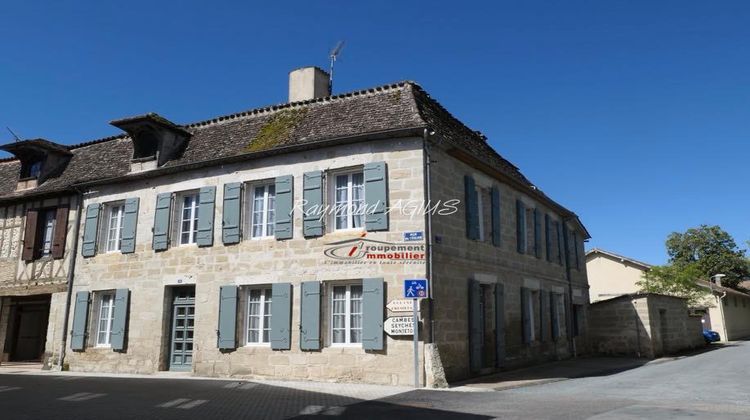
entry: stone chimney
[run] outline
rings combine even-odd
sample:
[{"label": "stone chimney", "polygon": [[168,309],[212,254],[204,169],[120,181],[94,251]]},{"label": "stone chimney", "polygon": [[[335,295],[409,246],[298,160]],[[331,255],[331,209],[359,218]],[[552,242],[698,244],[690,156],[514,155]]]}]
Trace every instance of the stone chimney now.
[{"label": "stone chimney", "polygon": [[329,74],[318,67],[303,67],[290,72],[289,77],[289,102],[293,102],[302,101],[324,97],[329,95]]}]

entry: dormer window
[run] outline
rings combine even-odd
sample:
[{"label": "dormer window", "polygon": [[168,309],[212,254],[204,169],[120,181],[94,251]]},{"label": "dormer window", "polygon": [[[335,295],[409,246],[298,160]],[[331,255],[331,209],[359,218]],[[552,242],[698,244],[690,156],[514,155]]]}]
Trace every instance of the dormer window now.
[{"label": "dormer window", "polygon": [[133,152],[131,164],[131,172],[138,172],[158,168],[171,160],[179,158],[187,145],[187,141],[191,135],[187,130],[154,113],[113,121],[110,123],[124,131],[132,138]]},{"label": "dormer window", "polygon": [[21,167],[21,171],[20,178],[23,179],[34,179],[38,178],[41,172],[42,165],[42,161],[33,161],[31,162],[23,162]]},{"label": "dormer window", "polygon": [[57,177],[61,174],[71,159],[72,154],[67,147],[44,139],[32,139],[19,141],[1,146],[0,149],[13,154],[20,162],[20,171],[18,175],[18,183],[16,187],[17,191],[34,188],[42,184],[48,179]]}]

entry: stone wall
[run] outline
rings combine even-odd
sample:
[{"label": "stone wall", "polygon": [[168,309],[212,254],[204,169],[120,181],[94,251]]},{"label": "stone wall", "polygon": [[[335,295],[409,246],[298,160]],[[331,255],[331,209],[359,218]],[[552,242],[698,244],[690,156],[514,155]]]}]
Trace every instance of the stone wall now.
[{"label": "stone wall", "polygon": [[[71,370],[140,373],[152,373],[166,368],[166,348],[169,313],[169,286],[196,285],[196,320],[193,371],[201,376],[268,377],[361,382],[404,385],[412,383],[411,356],[411,337],[393,338],[386,336],[384,351],[365,351],[360,347],[332,347],[325,343],[321,351],[300,351],[299,346],[299,316],[300,282],[318,280],[327,285],[340,281],[376,277],[385,278],[387,301],[400,297],[404,278],[425,278],[425,263],[332,265],[323,253],[329,243],[358,237],[359,232],[329,233],[320,238],[304,239],[302,232],[302,215],[299,210],[294,215],[294,239],[281,241],[273,239],[245,240],[236,245],[225,246],[221,242],[223,184],[230,182],[261,180],[289,174],[294,175],[294,197],[296,201],[302,197],[303,172],[344,168],[376,161],[387,162],[390,205],[397,199],[423,200],[422,153],[420,139],[379,141],[327,148],[193,171],[136,182],[96,187],[97,192],[87,196],[86,204],[103,203],[134,197],[140,198],[135,254],[110,253],[88,258],[79,257],[74,290],[100,291],[121,288],[130,288],[130,316],[126,351],[119,353],[107,348],[88,347],[84,352],[68,352],[66,360]],[[292,337],[291,350],[276,351],[264,346],[241,346],[231,352],[220,352],[216,346],[220,285],[268,285],[277,282],[293,283]],[[189,190],[211,185],[217,187],[214,241],[213,247],[175,246],[163,252],[154,253],[151,246],[155,198],[158,193]],[[387,232],[367,233],[367,239],[400,242],[403,231],[424,231],[424,217],[395,212],[390,214],[390,226]],[[325,294],[321,310],[321,329],[324,343],[330,342],[325,321],[329,315],[327,304],[329,296]]]},{"label": "stone wall", "polygon": [[[579,269],[575,268],[571,251],[571,269],[572,285],[568,282],[564,265],[559,263],[556,256],[550,261],[546,260],[545,235],[542,233],[542,257],[538,258],[532,254],[521,254],[517,251],[516,232],[516,199],[522,199],[528,208],[539,208],[542,215],[547,214],[555,221],[561,221],[559,215],[503,180],[494,179],[450,155],[442,149],[436,147],[431,149],[432,166],[431,171],[432,201],[457,199],[461,201],[457,212],[448,216],[434,216],[433,221],[433,234],[435,238],[433,287],[435,322],[434,334],[448,381],[456,381],[471,375],[469,361],[468,280],[473,279],[488,287],[501,282],[504,286],[505,360],[500,363],[504,368],[526,365],[542,361],[570,357],[572,347],[568,341],[569,318],[561,313],[561,338],[555,342],[548,338],[544,341],[536,340],[529,344],[523,344],[521,309],[521,287],[563,294],[565,301],[581,305],[581,332],[585,332],[588,289],[585,265],[579,261]],[[464,175],[472,175],[482,195],[482,222],[484,235],[482,240],[467,240],[464,198]],[[501,205],[501,245],[497,247],[490,242],[492,230],[489,191],[493,185],[500,187]],[[494,366],[491,351],[485,351],[488,361],[483,372],[492,371]],[[586,350],[585,336],[575,337],[579,353]],[[579,242],[579,257],[583,257],[583,244]],[[569,305],[565,304],[566,309],[570,315]],[[493,320],[488,326],[495,328]],[[546,319],[549,323],[549,314],[545,313]]]},{"label": "stone wall", "polygon": [[668,296],[649,294],[633,294],[594,303],[590,307],[590,323],[589,334],[594,351],[603,354],[634,355],[639,357],[654,358],[698,347],[705,345],[702,335],[700,317],[690,316],[685,299]]}]

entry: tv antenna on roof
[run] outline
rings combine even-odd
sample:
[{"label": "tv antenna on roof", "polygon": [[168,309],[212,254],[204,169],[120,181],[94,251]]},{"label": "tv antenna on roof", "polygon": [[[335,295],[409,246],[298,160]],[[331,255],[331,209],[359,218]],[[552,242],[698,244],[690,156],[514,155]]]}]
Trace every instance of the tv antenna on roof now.
[{"label": "tv antenna on roof", "polygon": [[11,130],[10,127],[6,126],[6,128],[13,136],[15,140],[15,142],[17,142],[21,140],[18,135]]},{"label": "tv antenna on roof", "polygon": [[344,41],[339,41],[333,49],[331,50],[329,55],[330,59],[329,78],[329,84],[328,88],[329,92],[329,97],[332,93],[334,69],[334,65],[336,61],[338,56],[342,50],[344,45]]}]

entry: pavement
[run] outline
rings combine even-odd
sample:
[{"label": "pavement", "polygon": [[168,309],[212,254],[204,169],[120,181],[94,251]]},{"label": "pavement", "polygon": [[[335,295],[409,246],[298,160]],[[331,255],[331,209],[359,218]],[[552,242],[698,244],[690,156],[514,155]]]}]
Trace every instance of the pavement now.
[{"label": "pavement", "polygon": [[[0,368],[0,419],[97,419],[102,418],[125,419],[239,419],[326,418],[386,419],[407,417],[411,419],[595,419],[599,420],[640,418],[671,419],[703,418],[750,419],[750,378],[747,367],[750,356],[750,342],[738,342],[722,346],[712,346],[716,350],[633,366],[606,366],[600,358],[578,361],[579,369],[575,370],[576,360],[550,364],[524,370],[505,373],[497,376],[507,382],[537,381],[533,387],[527,382],[520,387],[502,388],[485,377],[473,384],[464,384],[447,391],[366,385],[326,383],[213,379],[163,375],[145,377],[137,375],[109,377],[60,372],[28,371],[19,366]],[[594,367],[598,366],[611,368],[608,372]]]}]

